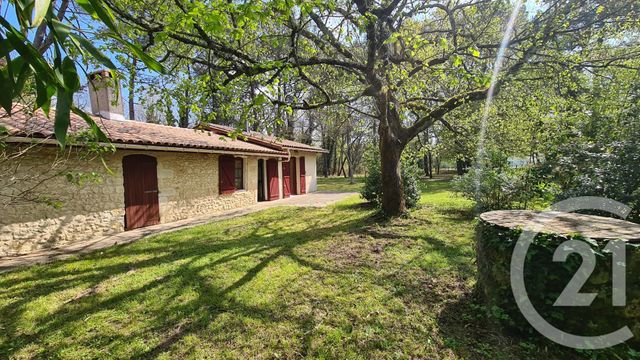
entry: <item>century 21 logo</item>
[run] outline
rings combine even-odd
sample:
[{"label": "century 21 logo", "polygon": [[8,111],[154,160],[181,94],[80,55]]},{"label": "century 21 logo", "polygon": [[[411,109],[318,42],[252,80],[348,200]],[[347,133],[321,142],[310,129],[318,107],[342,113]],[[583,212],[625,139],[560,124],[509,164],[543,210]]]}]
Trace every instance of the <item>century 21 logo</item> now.
[{"label": "century 21 logo", "polygon": [[[524,265],[527,252],[537,233],[533,231],[523,231],[517,242],[512,256],[510,272],[511,287],[518,306],[522,314],[533,327],[544,336],[561,345],[578,349],[601,349],[617,345],[633,337],[633,332],[626,326],[610,333],[596,336],[582,336],[571,334],[557,328],[544,319],[535,309],[528,296],[524,281]],[[578,253],[582,258],[582,264],[555,302],[553,306],[589,306],[598,295],[594,293],[580,293],[579,291],[586,282],[596,267],[596,258],[588,244],[578,240],[569,240],[562,243],[554,252],[553,261],[566,261],[568,256],[572,253]],[[561,201],[553,205],[552,209],[561,212],[573,212],[581,210],[598,210],[608,212],[625,219],[631,210],[627,205],[609,199],[597,197],[578,197]],[[626,306],[626,287],[625,264],[626,260],[625,245],[623,241],[610,241],[604,249],[612,253],[613,262],[612,267],[612,285],[613,291],[612,306]],[[540,218],[536,219],[536,223],[543,225],[554,218],[558,213],[541,213]]]}]

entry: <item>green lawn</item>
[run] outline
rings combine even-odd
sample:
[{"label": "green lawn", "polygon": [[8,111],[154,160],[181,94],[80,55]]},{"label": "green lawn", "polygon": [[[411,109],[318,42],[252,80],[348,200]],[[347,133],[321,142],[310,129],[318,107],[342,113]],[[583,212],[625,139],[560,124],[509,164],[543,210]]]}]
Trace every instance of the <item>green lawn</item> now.
[{"label": "green lawn", "polygon": [[0,275],[0,358],[166,358],[365,358],[489,358],[500,359],[553,357],[542,347],[533,347],[493,331],[473,295],[474,265],[472,203],[451,194],[448,182],[438,181],[424,183],[422,205],[411,217],[384,224],[357,196],[329,208],[276,208],[235,219],[148,238],[133,244],[115,247],[86,256]]},{"label": "green lawn", "polygon": [[364,177],[354,177],[354,181],[352,184],[349,179],[342,177],[330,177],[326,178],[322,177],[318,177],[318,183],[317,185],[318,191],[343,192],[356,192],[360,191],[363,185],[364,181]]}]

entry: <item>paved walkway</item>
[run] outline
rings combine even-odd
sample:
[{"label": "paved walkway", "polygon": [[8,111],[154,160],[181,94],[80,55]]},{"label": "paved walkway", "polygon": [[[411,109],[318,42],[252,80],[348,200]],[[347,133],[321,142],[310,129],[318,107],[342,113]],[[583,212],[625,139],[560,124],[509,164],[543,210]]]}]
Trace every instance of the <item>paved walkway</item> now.
[{"label": "paved walkway", "polygon": [[56,248],[40,250],[29,254],[12,256],[0,257],[0,272],[4,272],[17,267],[46,263],[67,258],[74,255],[87,253],[114,245],[130,243],[150,235],[154,235],[188,228],[216,221],[224,220],[252,213],[266,209],[281,206],[320,207],[324,207],[358,193],[352,192],[317,192],[304,195],[296,196],[281,200],[266,202],[260,202],[254,205],[211,215],[202,216],[169,223],[161,224],[128,231],[113,235],[101,237],[91,241],[85,241],[73,243]]}]

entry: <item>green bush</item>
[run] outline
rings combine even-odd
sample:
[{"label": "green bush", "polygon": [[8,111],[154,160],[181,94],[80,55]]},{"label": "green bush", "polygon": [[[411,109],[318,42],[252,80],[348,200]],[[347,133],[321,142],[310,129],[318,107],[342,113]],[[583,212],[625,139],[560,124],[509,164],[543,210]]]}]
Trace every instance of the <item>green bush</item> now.
[{"label": "green bush", "polygon": [[[562,191],[557,200],[580,196],[599,196],[619,201],[629,206],[631,211],[627,220],[640,224],[640,150],[640,126],[635,119],[626,126],[624,134],[617,133],[610,138],[600,139],[589,142],[580,142],[565,144],[550,152],[544,165],[544,169],[549,177],[553,178],[561,187]],[[609,213],[594,213],[603,216],[611,216]]]},{"label": "green bush", "polygon": [[[365,177],[365,182],[360,194],[363,198],[377,207],[381,207],[383,193],[381,175],[381,166],[379,150],[375,147],[371,147],[367,153],[365,160],[365,164],[367,169],[367,173]],[[404,197],[407,208],[412,208],[416,207],[420,198],[420,192],[418,184],[418,180],[420,171],[418,166],[415,161],[412,161],[410,156],[402,158],[401,165],[401,174],[403,183]]]},{"label": "green bush", "polygon": [[547,205],[552,201],[558,188],[551,183],[545,182],[543,178],[538,175],[539,169],[533,166],[514,168],[510,166],[507,156],[497,151],[490,151],[485,154],[482,167],[471,168],[466,174],[455,178],[453,182],[453,189],[468,199],[474,200],[479,211],[520,208],[528,208],[538,204]]}]

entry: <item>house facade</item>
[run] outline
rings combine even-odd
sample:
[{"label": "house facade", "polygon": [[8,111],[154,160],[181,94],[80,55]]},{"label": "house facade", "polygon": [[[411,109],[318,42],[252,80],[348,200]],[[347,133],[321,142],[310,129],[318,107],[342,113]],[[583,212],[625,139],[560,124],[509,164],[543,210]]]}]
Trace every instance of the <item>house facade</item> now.
[{"label": "house facade", "polygon": [[[5,130],[5,160],[0,163],[0,221],[0,256],[27,253],[40,249],[50,248],[143,227],[206,215],[211,215],[265,201],[275,201],[290,196],[316,191],[316,156],[325,150],[305,144],[280,140],[255,133],[248,133],[240,139],[227,136],[231,129],[218,126],[196,130],[122,120],[108,95],[113,93],[91,89],[90,94],[95,122],[108,137],[115,150],[99,157],[79,144],[61,152],[57,146],[53,132],[53,114],[49,120],[41,111],[28,115],[18,107],[10,115],[0,113],[0,124]],[[89,128],[85,120],[72,114],[69,133],[80,137]],[[99,73],[92,81],[104,81],[104,73]]]}]

